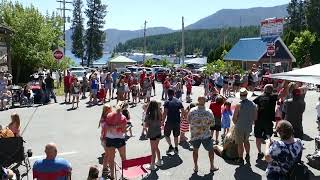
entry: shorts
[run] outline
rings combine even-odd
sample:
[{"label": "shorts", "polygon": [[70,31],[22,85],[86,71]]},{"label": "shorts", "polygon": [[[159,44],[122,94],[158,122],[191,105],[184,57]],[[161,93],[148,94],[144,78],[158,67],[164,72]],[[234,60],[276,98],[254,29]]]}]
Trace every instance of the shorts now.
[{"label": "shorts", "polygon": [[109,84],[105,84],[104,86],[106,90],[110,90],[109,89],[111,90],[111,83],[107,83]]},{"label": "shorts", "polygon": [[180,134],[180,124],[174,124],[176,125],[166,123],[164,127],[164,133],[165,137],[170,137],[171,133],[172,132],[173,132],[173,136],[176,137],[178,137]]},{"label": "shorts", "polygon": [[119,138],[106,138],[106,147],[113,147],[117,149],[118,149],[126,145],[125,139]]},{"label": "shorts", "polygon": [[71,88],[70,87],[66,87],[65,85],[64,89],[64,93],[71,93]]},{"label": "shorts", "polygon": [[221,117],[217,117],[216,119],[215,117],[215,125],[210,127],[210,131],[211,130],[221,131]]},{"label": "shorts", "polygon": [[240,86],[240,82],[236,82],[235,81],[234,86],[239,87]]},{"label": "shorts", "polygon": [[215,84],[215,86],[219,89],[223,88],[222,87],[221,85]]},{"label": "shorts", "polygon": [[177,91],[176,94],[176,98],[179,99],[181,98],[182,94],[182,92],[181,91]]},{"label": "shorts", "polygon": [[191,91],[187,91],[187,96],[191,95]]},{"label": "shorts", "polygon": [[205,139],[201,139],[190,141],[190,143],[193,147],[195,149],[199,149],[200,145],[202,144],[204,148],[208,151],[212,151],[213,149],[213,142],[211,137]]},{"label": "shorts", "polygon": [[269,126],[263,125],[257,125],[257,123],[254,127],[254,134],[256,138],[260,138],[265,140],[268,138],[266,137],[271,137],[273,134],[273,127],[271,126],[267,127]]},{"label": "shorts", "polygon": [[148,98],[152,97],[151,96],[151,91],[149,90],[147,90],[145,96]]},{"label": "shorts", "polygon": [[98,91],[97,89],[91,89],[91,93],[94,95],[97,95]]},{"label": "shorts", "polygon": [[161,139],[161,134],[156,136],[148,139],[152,140],[150,141],[158,140],[156,139]]},{"label": "shorts", "polygon": [[235,143],[237,144],[241,144],[247,142],[249,142],[249,138],[250,134],[247,129],[243,130],[236,127],[235,128],[234,130],[235,134]]}]

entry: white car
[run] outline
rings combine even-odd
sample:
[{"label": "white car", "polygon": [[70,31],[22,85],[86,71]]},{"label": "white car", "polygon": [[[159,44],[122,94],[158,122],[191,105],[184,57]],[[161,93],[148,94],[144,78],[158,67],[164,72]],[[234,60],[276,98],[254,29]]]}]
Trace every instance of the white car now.
[{"label": "white car", "polygon": [[74,71],[70,71],[70,72],[72,76],[75,75],[80,83],[83,81],[83,77],[85,72],[87,71],[83,70],[72,70]]},{"label": "white car", "polygon": [[86,71],[86,69],[84,67],[80,66],[76,67],[70,67],[69,69],[70,73],[72,71]]}]

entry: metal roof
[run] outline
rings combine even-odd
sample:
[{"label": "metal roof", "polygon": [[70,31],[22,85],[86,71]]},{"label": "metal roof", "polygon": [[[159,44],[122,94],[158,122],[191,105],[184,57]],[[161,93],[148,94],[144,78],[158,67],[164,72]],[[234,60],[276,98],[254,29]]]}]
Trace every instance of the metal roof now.
[{"label": "metal roof", "polygon": [[246,38],[240,39],[224,57],[224,60],[228,60],[249,61],[253,61],[257,62],[258,61],[263,57],[267,50],[267,45],[270,41],[271,42],[275,43],[277,41],[281,41],[280,42],[287,52],[291,58],[294,63],[295,59],[291,53],[283,42],[280,37],[275,36],[273,37],[267,37],[263,38],[259,37],[253,38]]}]

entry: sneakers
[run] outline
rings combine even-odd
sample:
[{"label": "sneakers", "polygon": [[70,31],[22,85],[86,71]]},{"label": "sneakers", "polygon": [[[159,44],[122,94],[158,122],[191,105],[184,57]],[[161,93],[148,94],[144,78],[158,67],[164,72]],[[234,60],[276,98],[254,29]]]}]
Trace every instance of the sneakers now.
[{"label": "sneakers", "polygon": [[164,162],[163,164],[163,160],[159,159],[161,160],[159,160],[154,164],[157,164],[155,165],[159,167],[163,166]]},{"label": "sneakers", "polygon": [[178,154],[179,150],[178,152],[178,147],[175,147],[174,149],[174,153],[177,154]]},{"label": "sneakers", "polygon": [[167,149],[166,154],[170,154],[173,150],[174,152],[174,149],[172,145],[170,145],[168,151]]},{"label": "sneakers", "polygon": [[263,159],[264,155],[264,153],[258,153],[257,159],[259,160]]}]

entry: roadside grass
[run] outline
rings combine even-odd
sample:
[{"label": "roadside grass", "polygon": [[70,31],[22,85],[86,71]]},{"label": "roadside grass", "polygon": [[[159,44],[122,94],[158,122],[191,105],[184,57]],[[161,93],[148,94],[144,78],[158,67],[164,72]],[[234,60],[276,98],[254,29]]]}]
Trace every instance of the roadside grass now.
[{"label": "roadside grass", "polygon": [[[60,87],[56,86],[55,89],[56,96],[63,96],[64,94],[64,85],[62,82]],[[56,82],[55,85],[57,84]]]}]

